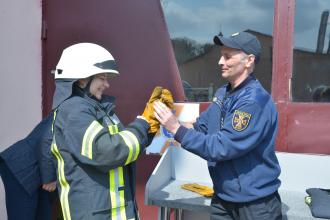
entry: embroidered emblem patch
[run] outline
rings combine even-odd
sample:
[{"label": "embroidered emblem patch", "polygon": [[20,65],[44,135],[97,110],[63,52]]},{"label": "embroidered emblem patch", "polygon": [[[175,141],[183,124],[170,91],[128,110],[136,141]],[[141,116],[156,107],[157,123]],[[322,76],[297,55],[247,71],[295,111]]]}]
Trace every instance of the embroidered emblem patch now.
[{"label": "embroidered emblem patch", "polygon": [[242,131],[247,128],[248,125],[251,117],[251,114],[239,110],[235,110],[234,115],[233,113],[232,123],[232,127],[237,131]]}]

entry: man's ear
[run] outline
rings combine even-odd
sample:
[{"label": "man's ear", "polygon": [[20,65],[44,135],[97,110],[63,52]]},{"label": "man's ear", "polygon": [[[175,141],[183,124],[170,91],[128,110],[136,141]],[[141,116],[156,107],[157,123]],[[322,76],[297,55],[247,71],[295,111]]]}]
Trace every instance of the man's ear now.
[{"label": "man's ear", "polygon": [[249,54],[251,55],[248,55],[247,60],[246,67],[250,68],[250,67],[254,65],[255,57],[253,54]]}]

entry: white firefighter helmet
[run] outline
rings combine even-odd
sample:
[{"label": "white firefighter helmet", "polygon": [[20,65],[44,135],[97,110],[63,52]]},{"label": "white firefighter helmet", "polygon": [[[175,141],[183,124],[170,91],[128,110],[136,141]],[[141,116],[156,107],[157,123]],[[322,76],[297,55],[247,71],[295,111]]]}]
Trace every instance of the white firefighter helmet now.
[{"label": "white firefighter helmet", "polygon": [[85,78],[101,73],[107,73],[111,75],[118,75],[119,73],[117,68],[116,63],[112,55],[104,48],[96,44],[90,43],[78,43],[64,49],[55,70],[55,79],[80,79]]}]

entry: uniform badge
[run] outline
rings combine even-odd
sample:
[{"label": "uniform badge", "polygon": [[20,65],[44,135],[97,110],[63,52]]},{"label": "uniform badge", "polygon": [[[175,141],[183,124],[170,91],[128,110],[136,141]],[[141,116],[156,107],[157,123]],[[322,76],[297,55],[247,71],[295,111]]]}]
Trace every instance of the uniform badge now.
[{"label": "uniform badge", "polygon": [[251,114],[239,110],[235,110],[234,115],[233,113],[232,123],[232,127],[237,131],[242,131],[247,128],[248,125],[251,117]]}]

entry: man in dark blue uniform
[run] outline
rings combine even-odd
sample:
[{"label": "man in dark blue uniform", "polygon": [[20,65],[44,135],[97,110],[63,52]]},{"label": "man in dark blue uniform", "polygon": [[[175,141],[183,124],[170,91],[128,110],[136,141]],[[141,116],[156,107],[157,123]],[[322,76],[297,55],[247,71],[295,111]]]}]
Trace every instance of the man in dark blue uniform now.
[{"label": "man in dark blue uniform", "polygon": [[221,47],[221,56],[219,62],[223,78],[227,80],[228,84],[218,89],[214,96],[213,101],[205,112],[204,111],[190,129],[180,124],[177,119],[167,107],[161,103],[155,103],[156,118],[173,134],[176,141],[180,142],[183,148],[203,158],[208,161],[209,172],[213,182],[215,192],[211,204],[211,220],[226,219],[232,219],[269,220],[282,219],[280,197],[277,191],[280,185],[280,167],[275,154],[275,141],[278,124],[278,115],[272,98],[253,75],[254,66],[260,59],[261,48],[260,43],[254,35],[246,32],[239,32],[228,37],[214,36],[214,42]]}]

